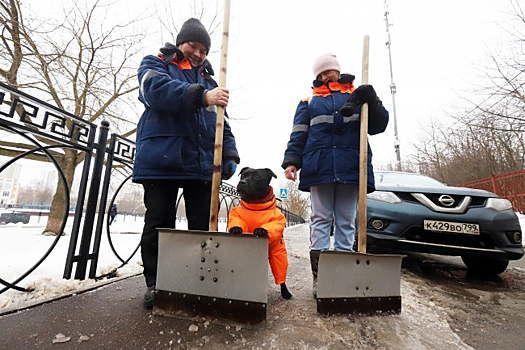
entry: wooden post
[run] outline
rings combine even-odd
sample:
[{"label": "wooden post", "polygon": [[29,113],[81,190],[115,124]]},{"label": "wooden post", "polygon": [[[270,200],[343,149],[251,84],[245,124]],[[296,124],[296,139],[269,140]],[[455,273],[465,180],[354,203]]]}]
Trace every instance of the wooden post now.
[{"label": "wooden post", "polygon": [[[210,208],[209,227],[209,231],[218,231],[219,194],[221,175],[222,151],[223,142],[224,120],[225,108],[222,106],[218,106],[217,111],[215,143],[213,165],[212,187]],[[230,0],[225,0],[224,5],[223,33],[222,37],[221,54],[221,62],[219,84],[220,87],[226,87],[227,60],[228,50],[229,26],[230,18]]]},{"label": "wooden post", "polygon": [[[367,244],[367,175],[368,143],[367,139],[368,133],[368,103],[362,104],[360,120],[360,148],[359,171],[359,186],[358,219],[358,252],[366,254]],[[361,84],[368,84],[369,58],[369,36],[365,34],[363,48],[362,73],[362,80]]]}]

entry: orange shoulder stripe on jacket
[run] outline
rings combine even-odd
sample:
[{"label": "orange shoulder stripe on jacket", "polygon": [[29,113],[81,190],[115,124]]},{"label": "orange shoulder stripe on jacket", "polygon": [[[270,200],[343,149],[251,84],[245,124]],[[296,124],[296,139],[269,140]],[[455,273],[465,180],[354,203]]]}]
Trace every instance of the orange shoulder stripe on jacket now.
[{"label": "orange shoulder stripe on jacket", "polygon": [[[180,61],[177,60],[177,55],[175,55],[173,59],[170,63],[171,64],[177,65],[181,70],[191,70],[192,68],[192,67],[189,61],[185,58]],[[163,55],[160,53],[159,52],[158,57],[161,59],[163,59]]]},{"label": "orange shoulder stripe on jacket", "polygon": [[313,96],[321,96],[325,97],[329,95],[334,91],[338,91],[342,93],[351,93],[355,90],[353,84],[347,84],[349,83],[344,84],[337,82],[329,82],[329,86],[325,85],[313,88]]}]

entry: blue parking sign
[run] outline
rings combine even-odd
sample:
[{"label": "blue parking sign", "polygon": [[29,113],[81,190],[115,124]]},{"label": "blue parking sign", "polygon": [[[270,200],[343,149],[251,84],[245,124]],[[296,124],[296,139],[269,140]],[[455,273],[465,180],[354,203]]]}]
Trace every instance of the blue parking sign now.
[{"label": "blue parking sign", "polygon": [[281,188],[280,191],[280,198],[283,199],[288,199],[288,189],[284,188]]}]

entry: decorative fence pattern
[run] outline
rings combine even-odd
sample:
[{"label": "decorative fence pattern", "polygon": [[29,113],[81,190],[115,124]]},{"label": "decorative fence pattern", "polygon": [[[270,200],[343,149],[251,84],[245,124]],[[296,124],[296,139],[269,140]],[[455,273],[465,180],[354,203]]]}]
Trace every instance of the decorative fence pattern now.
[{"label": "decorative fence pattern", "polygon": [[525,214],[525,169],[520,170],[508,173],[493,175],[487,178],[469,182],[464,185],[466,187],[477,188],[492,192],[500,196],[500,197],[508,199],[512,204],[515,211]]},{"label": "decorative fence pattern", "polygon": [[[26,292],[29,290],[16,285],[30,274],[46,259],[57,244],[65,227],[70,214],[70,199],[71,190],[68,186],[64,173],[55,157],[60,156],[66,148],[85,153],[82,168],[81,178],[76,200],[70,239],[63,277],[69,279],[74,274],[75,279],[85,279],[89,264],[89,278],[100,278],[96,274],[101,239],[105,226],[111,250],[124,266],[137,252],[140,246],[140,238],[136,248],[129,257],[120,257],[111,239],[110,230],[109,209],[116,199],[123,186],[131,181],[131,174],[135,152],[135,143],[116,134],[109,135],[109,122],[103,121],[100,127],[86,121],[0,82],[0,129],[11,135],[16,134],[20,138],[25,139],[25,143],[32,145],[31,149],[17,150],[21,153],[14,157],[0,167],[0,173],[19,159],[33,155],[46,156],[55,167],[63,185],[65,208],[59,233],[42,257],[30,257],[37,262],[24,273],[13,281],[6,281],[0,277],[0,294],[10,289]],[[240,198],[234,186],[221,183],[219,211],[226,217],[232,207],[240,204]],[[279,206],[286,218],[288,226],[306,222],[303,218]],[[120,184],[115,184],[113,173],[117,168],[121,174],[128,174]],[[110,191],[110,182],[115,189]],[[181,193],[177,202],[177,208],[180,202]],[[14,143],[9,147],[16,148]],[[106,215],[96,215],[102,212]]]}]

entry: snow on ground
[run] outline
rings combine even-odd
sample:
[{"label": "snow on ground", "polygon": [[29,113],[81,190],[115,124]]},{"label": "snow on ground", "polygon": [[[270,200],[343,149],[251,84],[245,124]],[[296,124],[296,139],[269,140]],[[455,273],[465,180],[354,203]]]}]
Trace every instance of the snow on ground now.
[{"label": "snow on ground", "polygon": [[[59,237],[56,245],[46,259],[30,274],[16,285],[33,291],[29,293],[21,292],[11,289],[0,294],[0,314],[36,304],[62,296],[69,295],[105,284],[112,281],[107,279],[97,281],[90,279],[83,280],[63,279],[67,254],[69,248],[71,227],[73,220],[72,216],[68,221],[65,230],[66,235]],[[12,283],[35,265],[45,255],[57,238],[56,236],[46,236],[42,235],[47,219],[46,217],[32,216],[29,224],[18,223],[14,224],[0,225],[0,278],[8,282]],[[127,260],[139,245],[143,222],[143,217],[118,215],[115,222],[110,226],[111,240],[117,253],[123,260]],[[118,267],[122,264],[111,249],[107,235],[104,228],[101,243],[96,276],[100,276],[109,272]],[[117,278],[121,278],[142,273],[142,263],[139,249],[126,265],[117,270]],[[177,221],[177,229],[187,229],[186,221]],[[225,223],[219,223],[219,229],[225,229]],[[89,274],[90,262],[88,262],[86,275]],[[5,287],[0,283],[0,291]],[[76,263],[72,271],[74,276]],[[77,246],[80,244],[80,237]]]}]

